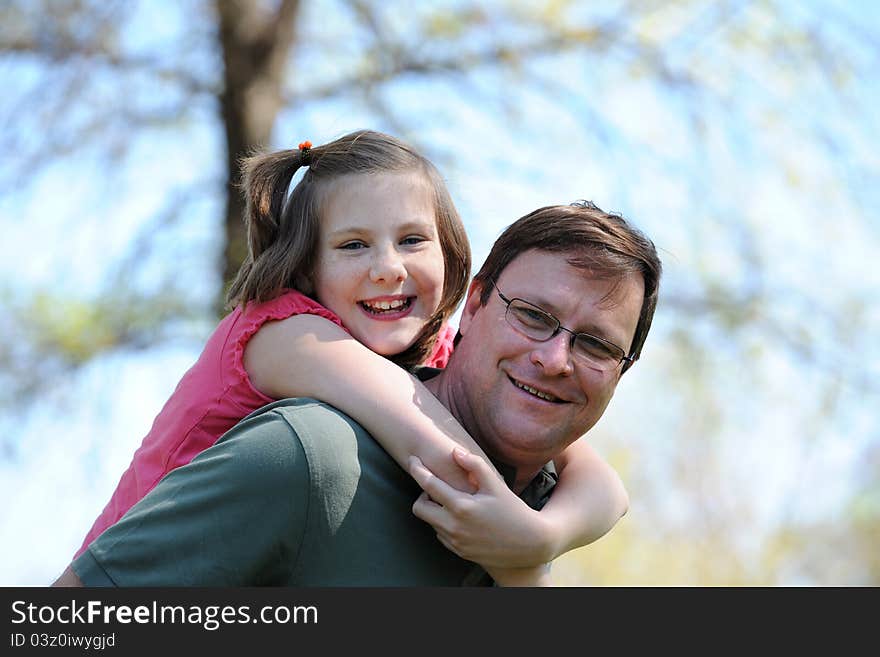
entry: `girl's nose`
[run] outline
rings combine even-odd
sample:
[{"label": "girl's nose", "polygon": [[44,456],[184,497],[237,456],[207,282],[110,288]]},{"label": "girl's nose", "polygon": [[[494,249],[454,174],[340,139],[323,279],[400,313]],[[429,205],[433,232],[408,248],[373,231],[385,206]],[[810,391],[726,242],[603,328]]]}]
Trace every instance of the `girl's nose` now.
[{"label": "girl's nose", "polygon": [[378,250],[371,263],[370,276],[371,280],[375,283],[384,283],[384,284],[401,282],[407,278],[407,270],[398,252],[393,247],[388,249]]}]

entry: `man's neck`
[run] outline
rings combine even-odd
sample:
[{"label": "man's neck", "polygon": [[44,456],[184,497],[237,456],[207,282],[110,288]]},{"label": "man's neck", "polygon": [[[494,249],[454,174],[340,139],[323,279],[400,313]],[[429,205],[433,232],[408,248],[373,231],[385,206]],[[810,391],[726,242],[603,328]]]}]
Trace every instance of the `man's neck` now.
[{"label": "man's neck", "polygon": [[486,444],[472,419],[475,409],[471,409],[460,399],[464,396],[457,393],[452,372],[446,370],[442,370],[434,376],[423,381],[424,385],[450,412],[474,440],[486,453],[513,492],[520,493],[537,474],[541,466],[534,468],[519,468],[501,461],[486,448]]}]

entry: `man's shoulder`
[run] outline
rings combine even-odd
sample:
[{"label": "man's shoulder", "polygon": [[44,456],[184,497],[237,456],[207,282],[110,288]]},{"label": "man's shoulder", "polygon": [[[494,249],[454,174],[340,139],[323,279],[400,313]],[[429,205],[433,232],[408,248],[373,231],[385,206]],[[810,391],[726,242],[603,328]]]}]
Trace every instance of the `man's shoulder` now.
[{"label": "man's shoulder", "polygon": [[294,441],[304,451],[313,474],[318,470],[344,472],[343,461],[352,464],[366,455],[376,453],[381,461],[387,456],[370,435],[359,423],[342,411],[320,400],[302,397],[279,400],[254,411],[223,436],[220,441],[241,440],[257,435],[267,450],[284,441]]},{"label": "man's shoulder", "polygon": [[316,399],[305,397],[282,399],[266,405],[254,411],[241,420],[234,428],[239,430],[246,429],[268,423],[281,423],[287,426],[296,433],[302,427],[315,425],[320,428],[340,427],[346,425],[363,430],[356,422],[342,411],[326,403]]}]

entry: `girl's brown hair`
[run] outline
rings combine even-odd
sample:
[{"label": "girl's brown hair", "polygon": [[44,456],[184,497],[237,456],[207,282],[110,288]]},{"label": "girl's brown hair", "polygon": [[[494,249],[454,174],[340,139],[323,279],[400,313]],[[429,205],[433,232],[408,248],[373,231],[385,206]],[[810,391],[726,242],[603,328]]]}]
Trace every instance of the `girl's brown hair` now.
[{"label": "girl's brown hair", "polygon": [[[383,133],[364,130],[351,133],[325,144],[305,150],[295,149],[259,154],[244,159],[242,163],[242,188],[246,197],[245,220],[247,228],[248,254],[227,293],[227,307],[267,301],[278,296],[287,288],[294,288],[307,295],[313,294],[311,282],[317,250],[323,201],[334,180],[346,175],[414,171],[422,173],[434,191],[437,229],[445,265],[444,288],[439,306],[410,347],[389,359],[406,368],[422,363],[430,353],[442,324],[447,321],[463,297],[469,280],[471,264],[470,249],[464,227],[443,180],[433,164],[404,142]],[[303,165],[309,169],[288,196],[287,191],[294,174]]]}]

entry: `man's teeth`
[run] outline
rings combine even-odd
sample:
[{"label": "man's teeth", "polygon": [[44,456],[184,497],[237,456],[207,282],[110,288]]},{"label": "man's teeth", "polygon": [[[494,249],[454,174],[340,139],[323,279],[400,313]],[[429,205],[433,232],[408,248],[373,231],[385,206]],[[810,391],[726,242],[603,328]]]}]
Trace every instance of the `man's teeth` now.
[{"label": "man's teeth", "polygon": [[368,309],[375,311],[380,311],[395,310],[403,307],[408,304],[408,299],[398,299],[400,300],[387,301],[367,302],[365,301],[361,303]]},{"label": "man's teeth", "polygon": [[537,389],[514,380],[514,385],[519,388],[528,392],[542,399],[553,402],[559,401],[556,397],[538,390]]}]

